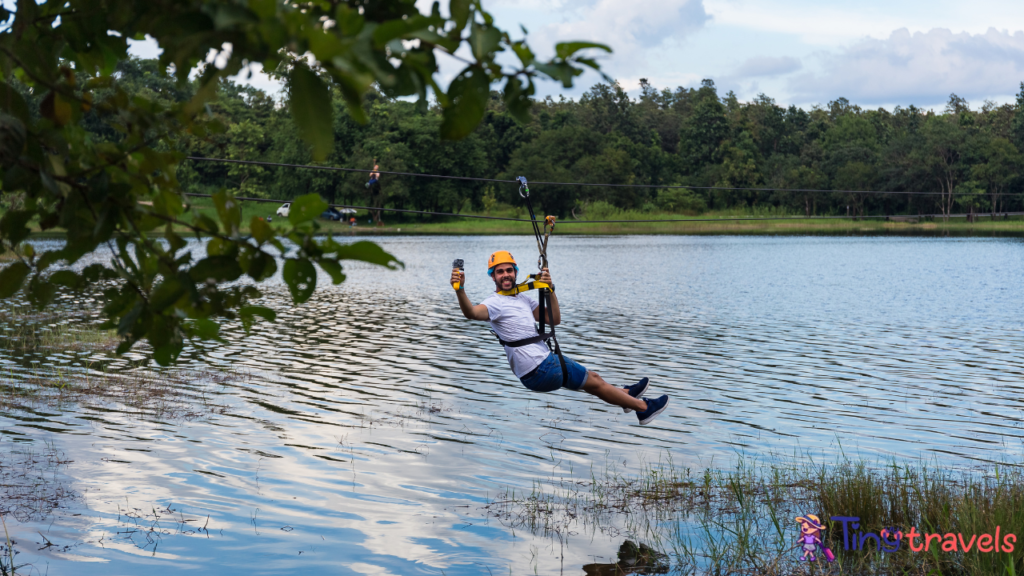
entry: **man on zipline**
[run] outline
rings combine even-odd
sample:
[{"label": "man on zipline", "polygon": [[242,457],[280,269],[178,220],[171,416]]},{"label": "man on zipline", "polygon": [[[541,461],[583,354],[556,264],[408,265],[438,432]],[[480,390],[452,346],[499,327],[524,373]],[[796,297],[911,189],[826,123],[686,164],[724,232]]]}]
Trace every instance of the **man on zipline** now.
[{"label": "man on zipline", "polygon": [[[451,282],[455,288],[461,310],[465,317],[472,320],[489,321],[492,328],[504,345],[507,357],[513,372],[529,390],[540,392],[550,392],[565,387],[571,390],[583,390],[609,403],[623,408],[625,412],[636,411],[641,425],[651,423],[668,405],[668,395],[654,399],[642,398],[648,388],[649,380],[645,377],[636,384],[625,388],[618,388],[608,383],[595,373],[567,357],[560,358],[537,338],[538,332],[534,322],[540,320],[539,303],[521,293],[510,296],[499,293],[515,289],[518,266],[508,251],[498,251],[491,255],[488,262],[488,272],[496,285],[496,292],[477,305],[473,305],[464,290],[465,274],[456,268],[452,273]],[[552,326],[560,324],[560,312],[557,299],[552,288],[550,292],[550,307],[546,312],[546,322]],[[544,268],[536,281],[554,287],[548,269]],[[563,379],[562,364],[563,359],[568,376]],[[520,343],[527,339],[536,340],[529,343]]]}]

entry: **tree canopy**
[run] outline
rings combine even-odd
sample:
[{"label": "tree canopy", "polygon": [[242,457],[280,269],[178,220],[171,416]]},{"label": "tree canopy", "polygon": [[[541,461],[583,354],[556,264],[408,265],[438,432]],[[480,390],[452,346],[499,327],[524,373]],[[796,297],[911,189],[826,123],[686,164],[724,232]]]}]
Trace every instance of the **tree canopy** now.
[{"label": "tree canopy", "polygon": [[[632,98],[615,82],[595,84],[577,100],[547,98],[536,101],[526,122],[516,121],[498,92],[491,93],[481,123],[461,141],[441,139],[442,108],[420,109],[413,103],[372,91],[362,105],[368,122],[359,125],[351,115],[336,113],[333,127],[335,147],[323,163],[333,166],[368,169],[377,158],[383,170],[512,179],[522,174],[534,181],[649,185],[653,188],[599,188],[568,185],[533,187],[544,211],[563,217],[604,206],[630,210],[696,213],[706,210],[741,210],[768,207],[790,213],[812,215],[949,213],[956,210],[999,211],[1022,209],[1024,157],[1014,140],[1021,104],[971,106],[954,94],[944,111],[923,110],[913,106],[868,111],[842,98],[808,110],[781,106],[765,94],[743,103],[730,93],[720,96],[712,80],[693,88],[658,89],[643,80],[639,97]],[[485,209],[489,203],[519,204],[517,186],[384,175],[383,196],[372,197],[364,186],[365,175],[276,168],[259,169],[212,163],[185,163],[178,173],[187,192],[212,193],[224,187],[235,193],[287,200],[313,191],[329,202],[447,212]],[[274,106],[260,91],[225,82],[210,110],[229,131],[213,137],[183,139],[181,149],[194,156],[256,160],[294,164],[316,163],[310,148],[299,139],[285,105]],[[715,187],[763,188],[764,190],[701,190]],[[793,189],[837,190],[827,194],[789,191]],[[340,111],[347,103],[335,92],[333,104]],[[902,195],[907,191],[933,192],[932,196]],[[657,186],[693,186],[690,190],[661,188]],[[857,194],[865,189],[893,194]],[[247,134],[262,134],[257,142]]]}]

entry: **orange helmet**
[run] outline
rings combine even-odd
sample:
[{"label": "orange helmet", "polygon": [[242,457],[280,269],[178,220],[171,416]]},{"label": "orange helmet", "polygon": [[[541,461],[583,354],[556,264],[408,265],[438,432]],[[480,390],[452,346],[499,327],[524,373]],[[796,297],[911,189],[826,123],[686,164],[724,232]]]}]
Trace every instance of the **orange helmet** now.
[{"label": "orange helmet", "polygon": [[519,272],[517,264],[510,252],[502,250],[500,250],[491,254],[488,260],[488,275],[492,275],[495,267],[501,264],[512,263],[517,273]]}]

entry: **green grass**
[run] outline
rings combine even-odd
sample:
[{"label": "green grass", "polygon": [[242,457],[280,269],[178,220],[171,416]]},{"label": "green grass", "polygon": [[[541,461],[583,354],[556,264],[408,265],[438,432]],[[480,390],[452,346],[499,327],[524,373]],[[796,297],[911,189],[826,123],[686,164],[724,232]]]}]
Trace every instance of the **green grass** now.
[{"label": "green grass", "polygon": [[[574,532],[620,534],[667,554],[674,570],[683,573],[720,574],[786,574],[808,570],[851,575],[900,574],[998,575],[1020,573],[1024,568],[1024,468],[1010,466],[956,473],[918,462],[865,463],[841,460],[831,464],[816,464],[811,461],[773,458],[765,461],[740,458],[732,469],[695,471],[674,465],[670,460],[644,466],[640,474],[626,476],[612,469],[592,473],[590,478],[565,477],[535,485],[529,493],[504,492],[486,506],[487,513],[511,528],[562,538]],[[828,520],[833,516],[860,516],[860,532],[876,532],[888,527],[929,532],[962,534],[968,542],[972,535],[992,534],[999,525],[1003,535],[1013,532],[1018,539],[1013,553],[941,552],[933,542],[928,551],[912,552],[904,540],[896,553],[844,549],[841,523]],[[801,552],[795,549],[799,529],[795,517],[814,513],[827,523],[823,540],[838,558],[832,565],[820,560],[811,567],[798,561]]]},{"label": "green grass", "polygon": [[[945,222],[940,218],[917,221],[916,217],[906,217],[909,221],[886,221],[877,218],[857,219],[852,218],[809,220],[757,220],[743,221],[729,220],[737,218],[792,217],[803,215],[768,206],[751,208],[712,211],[697,215],[612,209],[586,215],[585,220],[627,220],[632,222],[586,224],[572,218],[560,221],[556,228],[556,235],[687,234],[885,234],[1024,235],[1024,218],[994,219],[980,214],[974,223],[956,217]],[[431,217],[384,212],[382,226],[370,225],[367,210],[357,212],[357,226],[351,228],[347,223],[318,220],[324,233],[361,235],[376,234],[494,235],[532,234],[532,227],[526,222],[519,222],[451,217]],[[281,228],[288,226],[287,219],[274,215],[282,202],[242,202],[241,233],[248,233],[248,224],[253,216],[273,218],[272,227]],[[468,216],[492,216],[524,219],[528,217],[525,208],[504,206],[487,213],[463,213]],[[191,208],[216,220],[217,214],[210,198],[192,197]],[[62,237],[61,230],[41,232],[36,229],[35,237]],[[11,255],[0,255],[0,263],[10,259]],[[702,221],[670,222],[678,219],[694,219]],[[639,222],[639,220],[660,220],[664,222]],[[185,227],[178,227],[180,233],[189,232]],[[187,213],[182,220],[190,220]]]}]

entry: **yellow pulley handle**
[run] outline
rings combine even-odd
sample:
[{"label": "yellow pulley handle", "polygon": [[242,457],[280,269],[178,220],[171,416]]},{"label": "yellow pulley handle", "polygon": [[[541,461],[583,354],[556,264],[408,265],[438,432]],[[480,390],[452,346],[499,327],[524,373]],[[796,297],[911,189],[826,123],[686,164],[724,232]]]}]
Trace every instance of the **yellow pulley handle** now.
[{"label": "yellow pulley handle", "polygon": [[507,296],[515,296],[520,293],[535,289],[539,289],[546,288],[554,292],[554,286],[538,281],[529,281],[520,284],[509,290],[497,291],[497,294]]}]

